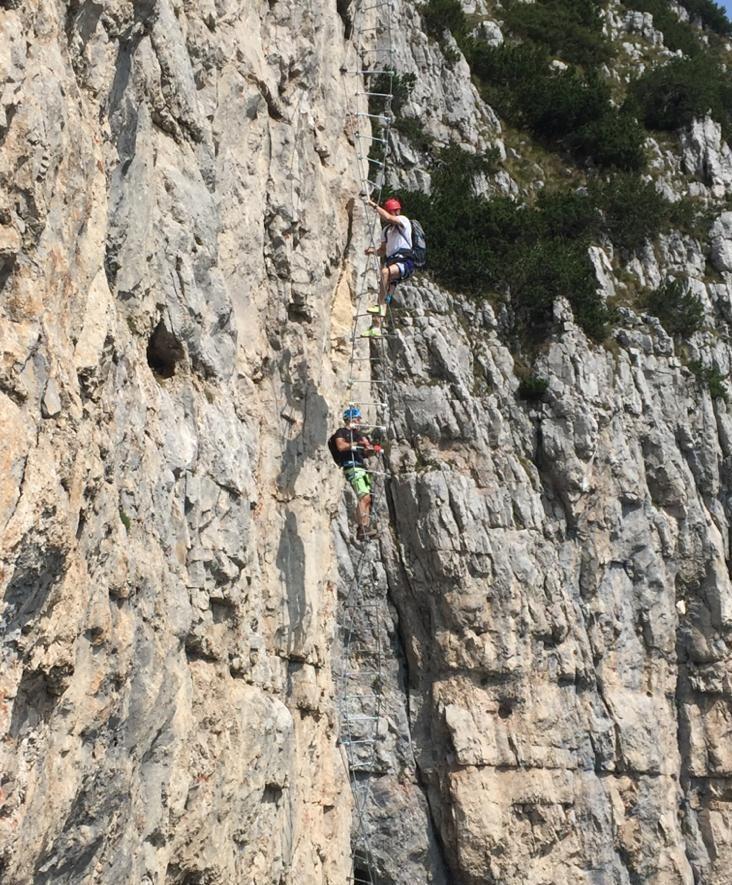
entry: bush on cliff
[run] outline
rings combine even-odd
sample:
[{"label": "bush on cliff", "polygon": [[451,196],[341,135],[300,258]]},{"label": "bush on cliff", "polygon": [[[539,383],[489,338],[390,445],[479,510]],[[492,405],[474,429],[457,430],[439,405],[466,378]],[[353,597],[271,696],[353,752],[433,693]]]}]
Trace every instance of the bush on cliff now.
[{"label": "bush on cliff", "polygon": [[700,20],[703,25],[724,36],[732,36],[732,23],[723,8],[712,0],[679,0],[681,6],[687,10],[692,20]]},{"label": "bush on cliff", "polygon": [[443,39],[445,31],[450,31],[459,44],[466,36],[468,29],[468,21],[459,0],[428,0],[422,11],[426,33],[439,41]]},{"label": "bush on cliff", "polygon": [[682,336],[687,337],[702,328],[704,316],[703,306],[699,298],[686,290],[682,280],[670,280],[646,295],[644,300],[647,310],[658,318],[666,331],[673,336]]},{"label": "bush on cliff", "polygon": [[667,0],[625,0],[624,5],[630,10],[650,13],[653,17],[653,26],[663,34],[664,44],[674,52],[679,50],[688,56],[694,56],[700,53],[702,46],[693,27],[688,22],[682,22],[671,9]]},{"label": "bush on cliff", "polygon": [[509,30],[536,45],[545,47],[551,54],[571,63],[591,68],[609,61],[613,55],[613,47],[602,35],[602,24],[599,14],[601,4],[595,0],[542,0],[536,3],[528,4],[514,1],[508,4],[504,16],[504,21]]},{"label": "bush on cliff", "polygon": [[624,169],[638,169],[644,164],[643,144],[644,133],[630,112],[620,112],[611,106],[609,87],[593,72],[583,73],[576,69],[553,70],[543,47],[530,44],[492,47],[481,41],[471,43],[469,50],[470,67],[482,83],[487,100],[496,107],[503,116],[517,126],[528,130],[547,147],[567,151],[580,161],[589,160],[600,166]]},{"label": "bush on cliff", "polygon": [[[669,228],[694,221],[689,207],[669,203],[652,184],[633,173],[616,173],[603,179],[596,178],[586,189],[541,191],[534,205],[520,205],[506,196],[489,199],[479,196],[474,185],[477,175],[493,168],[495,157],[472,155],[454,146],[439,153],[432,166],[433,194],[403,193],[407,214],[420,219],[425,227],[430,244],[430,265],[437,280],[447,288],[482,298],[492,292],[510,293],[518,331],[543,333],[550,327],[555,299],[562,296],[570,300],[577,321],[590,336],[600,341],[609,331],[612,315],[598,294],[594,269],[588,255],[589,246],[608,237],[618,249],[633,251]],[[694,307],[674,300],[680,313]]]},{"label": "bush on cliff", "polygon": [[709,57],[702,56],[692,59],[677,59],[647,72],[632,85],[627,106],[637,111],[647,127],[653,129],[671,131],[688,125],[696,118],[702,118],[709,114],[728,131],[732,126],[732,83],[729,76]]}]

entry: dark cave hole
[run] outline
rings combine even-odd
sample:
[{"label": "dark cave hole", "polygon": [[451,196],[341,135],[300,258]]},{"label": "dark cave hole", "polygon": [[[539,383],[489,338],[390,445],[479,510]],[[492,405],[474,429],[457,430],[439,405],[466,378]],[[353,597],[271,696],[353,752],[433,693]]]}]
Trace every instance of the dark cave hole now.
[{"label": "dark cave hole", "polygon": [[165,326],[161,319],[150,337],[147,348],[147,361],[149,366],[156,375],[163,378],[170,378],[174,376],[177,364],[184,357],[184,351],[181,342]]},{"label": "dark cave hole", "polygon": [[502,700],[499,704],[498,710],[498,714],[501,719],[505,719],[511,716],[513,709],[513,702],[506,700]]}]

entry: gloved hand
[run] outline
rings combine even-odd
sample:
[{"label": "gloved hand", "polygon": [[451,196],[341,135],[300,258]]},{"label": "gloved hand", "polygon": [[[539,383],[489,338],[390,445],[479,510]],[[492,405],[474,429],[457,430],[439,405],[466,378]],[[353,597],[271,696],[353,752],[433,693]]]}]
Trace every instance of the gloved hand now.
[{"label": "gloved hand", "polygon": [[373,451],[377,454],[379,454],[383,453],[383,448],[381,445],[375,444],[373,447]]}]

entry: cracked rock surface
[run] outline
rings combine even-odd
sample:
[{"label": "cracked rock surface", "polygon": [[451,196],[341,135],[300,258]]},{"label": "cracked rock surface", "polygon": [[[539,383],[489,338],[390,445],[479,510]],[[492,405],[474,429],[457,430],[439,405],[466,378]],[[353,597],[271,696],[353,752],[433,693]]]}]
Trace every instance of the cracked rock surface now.
[{"label": "cracked rock surface", "polygon": [[[670,233],[629,260],[621,276],[611,243],[591,253],[601,292],[612,298],[632,278],[646,287],[683,273],[704,308],[704,326],[681,348],[656,318],[625,306],[613,340],[604,348],[588,341],[561,298],[555,306],[557,330],[532,365],[547,390],[528,400],[521,391],[525,355],[507,346],[503,306],[450,295],[421,274],[399,292],[405,313],[374,371],[387,385],[391,422],[384,465],[394,478],[378,491],[379,540],[364,554],[350,543],[353,502],[323,445],[344,404],[350,330],[368,220],[359,201],[355,141],[343,71],[355,67],[347,1],[30,0],[0,3],[0,878],[10,883],[144,883],[148,885],[344,885],[351,870],[352,799],[339,736],[335,680],[346,653],[336,627],[363,567],[379,627],[359,612],[353,630],[366,649],[357,666],[374,667],[367,650],[379,648],[384,710],[374,762],[361,776],[371,792],[366,821],[379,885],[549,885],[557,882],[727,885],[732,879],[732,585],[729,578],[732,441],[730,408],[698,366],[712,367],[726,385],[732,359],[732,246],[730,153],[717,122],[699,119],[653,157],[660,188],[710,201],[708,241]],[[395,38],[400,70],[419,75],[407,109],[434,139],[505,156],[503,123],[481,99],[462,56],[425,35],[416,5],[397,2]],[[392,176],[401,186],[429,186],[429,172],[419,150],[398,134]],[[662,37],[647,16],[610,6],[607,32],[640,36],[661,51]],[[483,2],[466,4],[493,43],[505,39],[501,22]],[[481,191],[520,196],[519,184],[503,169]]]}]

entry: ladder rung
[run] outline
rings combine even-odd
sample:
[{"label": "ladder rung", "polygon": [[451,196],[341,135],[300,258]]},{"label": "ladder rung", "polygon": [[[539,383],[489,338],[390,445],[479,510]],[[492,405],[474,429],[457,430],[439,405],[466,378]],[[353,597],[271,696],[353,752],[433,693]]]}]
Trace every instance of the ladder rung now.
[{"label": "ladder rung", "polygon": [[376,739],[371,739],[367,738],[354,740],[341,738],[339,743],[344,746],[369,745],[376,743]]},{"label": "ladder rung", "polygon": [[384,139],[368,135],[363,135],[360,133],[356,133],[356,138],[386,144],[388,143],[386,139]]},{"label": "ladder rung", "polygon": [[385,93],[365,91],[360,91],[355,93],[356,96],[382,97],[393,99],[393,93]]},{"label": "ladder rung", "polygon": [[376,165],[385,166],[385,163],[367,156],[361,155],[357,155],[357,160],[365,160]]},{"label": "ladder rung", "polygon": [[358,69],[354,70],[347,70],[343,73],[358,75],[389,75],[393,76],[397,73],[395,71],[386,69],[385,70],[371,69]]},{"label": "ladder rung", "polygon": [[381,671],[371,670],[360,670],[358,671],[347,671],[337,674],[337,678],[349,678],[365,676],[370,676],[374,677],[381,676]]},{"label": "ladder rung", "polygon": [[361,722],[374,721],[378,721],[383,717],[377,716],[367,716],[363,715],[353,716],[346,714],[341,717],[350,722]]},{"label": "ladder rung", "polygon": [[388,126],[393,122],[393,118],[389,117],[384,114],[373,114],[365,112],[356,112],[353,116],[372,118],[370,119],[382,120],[384,121],[383,125]]}]

